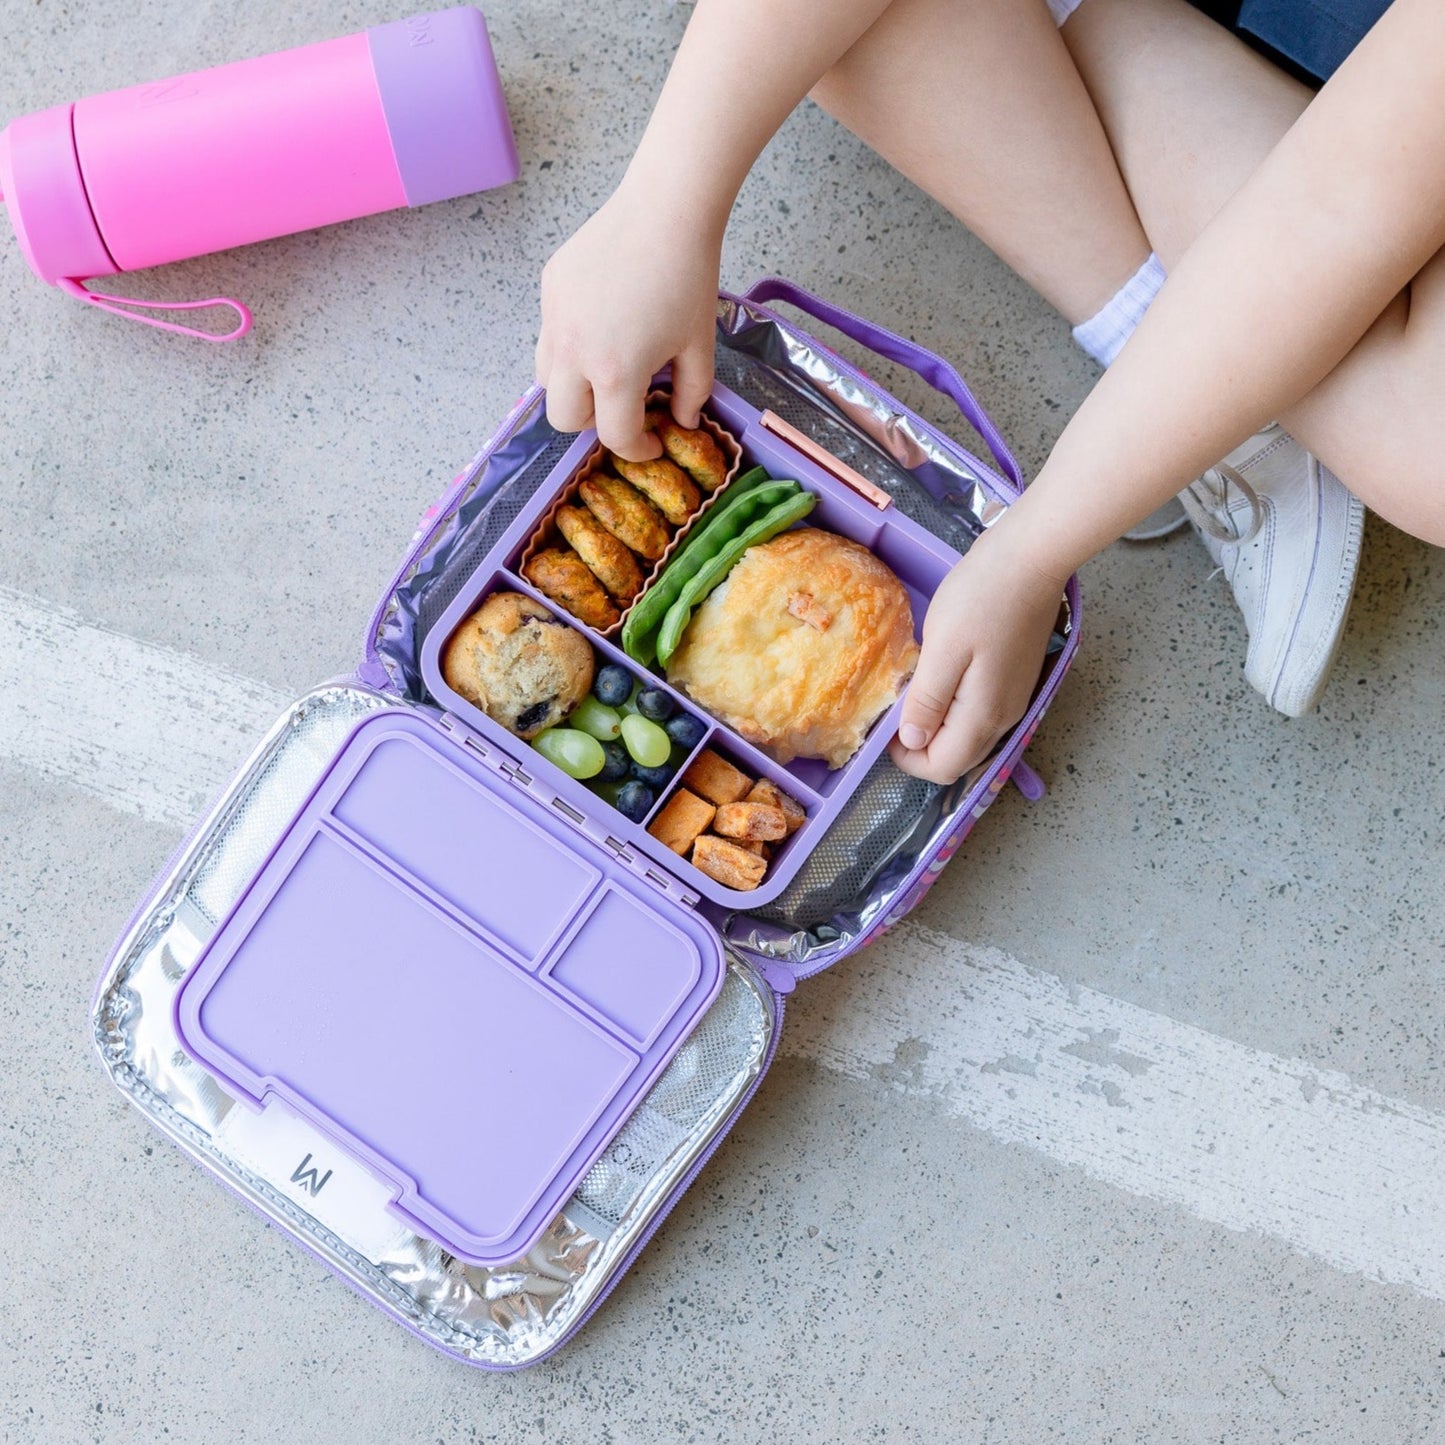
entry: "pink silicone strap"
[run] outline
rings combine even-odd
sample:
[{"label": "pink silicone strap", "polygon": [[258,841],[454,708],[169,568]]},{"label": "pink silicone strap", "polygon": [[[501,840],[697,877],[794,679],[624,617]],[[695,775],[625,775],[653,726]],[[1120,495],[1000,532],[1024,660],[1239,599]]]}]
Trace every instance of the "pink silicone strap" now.
[{"label": "pink silicone strap", "polygon": [[[129,320],[163,330],[212,342],[227,342],[243,336],[252,328],[253,315],[243,303],[232,298],[216,297],[184,302],[166,302],[136,299],[91,292],[78,280],[63,277],[56,283],[59,288],[77,299]],[[240,319],[237,326],[229,332],[217,334],[140,314],[141,310],[197,310],[212,307],[231,307]]]}]

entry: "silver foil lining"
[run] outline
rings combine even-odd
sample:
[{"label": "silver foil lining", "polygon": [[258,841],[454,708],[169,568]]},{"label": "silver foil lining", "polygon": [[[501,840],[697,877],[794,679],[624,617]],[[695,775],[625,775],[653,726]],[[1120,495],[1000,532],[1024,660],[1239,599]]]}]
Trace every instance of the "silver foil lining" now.
[{"label": "silver foil lining", "polygon": [[[96,1046],[116,1082],[155,1124],[224,1179],[258,1210],[290,1231],[354,1285],[429,1340],[468,1360],[501,1367],[528,1363],[557,1344],[599,1298],[677,1185],[707,1149],[761,1074],[775,1027],[772,994],[748,966],[732,961],[720,995],[561,1213],[526,1256],[501,1269],[466,1265],[389,1216],[382,1202],[345,1221],[324,1211],[291,1159],[308,1144],[310,1126],[296,1116],[274,1120],[295,1143],[280,1166],[250,1141],[269,1119],[237,1100],[182,1050],[174,1028],[173,1005],[180,983],[357,721],[395,700],[358,687],[329,687],[304,697],[280,720],[173,868],[150,911],[134,926],[102,984],[94,1019]],[[424,1050],[425,1011],[419,1005],[409,1022],[409,1046]]]},{"label": "silver foil lining", "polygon": [[[715,363],[718,380],[759,409],[771,409],[886,491],[904,513],[961,552],[1006,508],[998,475],[961,449],[944,443],[805,334],[756,307],[727,298],[720,303]],[[707,904],[702,906],[728,942],[749,956],[783,961],[800,977],[819,970],[848,951],[893,906],[918,862],[949,837],[973,807],[976,776],[944,788],[907,777],[885,756],[878,761],[788,889],[765,909],[735,914]],[[386,602],[371,642],[392,686],[412,701],[426,697],[417,662],[428,631],[573,441],[549,427],[539,395],[516,413],[496,446],[475,460],[437,524],[438,530]],[[1056,661],[1072,623],[1065,615],[1045,666]]]}]

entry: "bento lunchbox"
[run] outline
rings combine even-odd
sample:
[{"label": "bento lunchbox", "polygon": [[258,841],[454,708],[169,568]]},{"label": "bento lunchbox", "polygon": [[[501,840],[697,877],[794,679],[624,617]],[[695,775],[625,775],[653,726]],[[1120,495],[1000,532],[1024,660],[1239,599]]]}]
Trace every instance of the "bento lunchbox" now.
[{"label": "bento lunchbox", "polygon": [[[627,607],[591,612],[535,562],[600,457],[595,435],[558,436],[534,388],[426,518],[371,620],[356,675],[315,688],[286,711],[158,880],[114,949],[94,1001],[93,1035],[110,1076],[164,1133],[361,1292],[435,1346],[479,1367],[512,1368],[542,1359],[588,1318],[661,1222],[755,1091],[776,1049],[785,999],[797,982],[860,947],[912,908],[1009,776],[1031,797],[1043,790],[1020,756],[1078,648],[1079,594],[1071,580],[1031,709],[986,765],[950,788],[906,778],[886,755],[902,699],[882,712],[846,761],[782,754],[672,677],[651,648],[634,647]],[[727,466],[658,539],[654,580],[706,525],[725,536],[725,510],[816,528],[884,563],[906,594],[918,632],[929,598],[967,545],[1018,495],[1019,468],[960,378],[941,359],[778,280],[720,299],[716,384],[704,414]],[[617,694],[588,697],[597,739],[623,733],[606,754],[611,773],[567,765],[536,728],[508,727],[461,684],[447,660],[452,639],[499,597],[566,632],[565,650]],[[980,462],[774,308],[786,301],[923,377],[959,404],[996,464]]]}]

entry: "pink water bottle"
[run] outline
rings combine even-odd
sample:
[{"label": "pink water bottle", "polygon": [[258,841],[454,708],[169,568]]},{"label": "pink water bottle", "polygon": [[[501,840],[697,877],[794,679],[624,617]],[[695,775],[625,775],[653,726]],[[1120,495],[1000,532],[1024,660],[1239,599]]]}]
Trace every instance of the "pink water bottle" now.
[{"label": "pink water bottle", "polygon": [[[395,208],[463,195],[513,181],[520,170],[509,119],[483,17],[472,7],[458,7],[373,28],[363,33],[80,100],[21,117],[0,133],[0,186],[22,253],[37,276],[90,303],[152,325],[212,340],[230,340],[250,329],[250,312],[230,297],[170,303],[139,302],[88,291],[83,280],[144,268]],[[126,306],[170,310],[232,305],[241,319],[233,331],[219,335],[136,314]]]}]

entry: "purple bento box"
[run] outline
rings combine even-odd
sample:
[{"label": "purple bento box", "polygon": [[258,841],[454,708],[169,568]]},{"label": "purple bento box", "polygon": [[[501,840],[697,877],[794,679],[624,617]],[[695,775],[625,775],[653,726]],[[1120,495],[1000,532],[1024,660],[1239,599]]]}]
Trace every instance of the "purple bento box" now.
[{"label": "purple bento box", "polygon": [[[716,922],[719,911],[764,905],[783,891],[894,736],[901,699],[875,723],[858,753],[838,770],[811,759],[780,765],[537,592],[516,571],[540,521],[597,443],[584,432],[482,560],[425,639],[421,673],[441,714],[387,707],[357,726],[179,989],[175,1023],[184,1046],[241,1099],[262,1110],[274,1099],[303,1116],[393,1190],[392,1212],[465,1263],[500,1267],[530,1250],[721,990],[726,964]],[[488,593],[500,587],[530,595],[585,634],[599,662],[616,661],[695,715],[707,729],[645,819],[635,824],[450,689],[439,660],[448,638]],[[692,759],[709,747],[755,778],[770,778],[804,807],[807,821],[777,850],[758,889],[735,892],[702,873],[646,831]],[[829,469],[765,426],[761,412],[718,384],[707,409],[741,443],[743,463],[800,483],[819,498],[806,522],[865,544],[894,570],[908,591],[919,633],[929,598],[960,555],[892,506],[847,484],[848,468]],[[385,999],[401,989],[431,1010],[425,1057],[395,1037]]]}]

